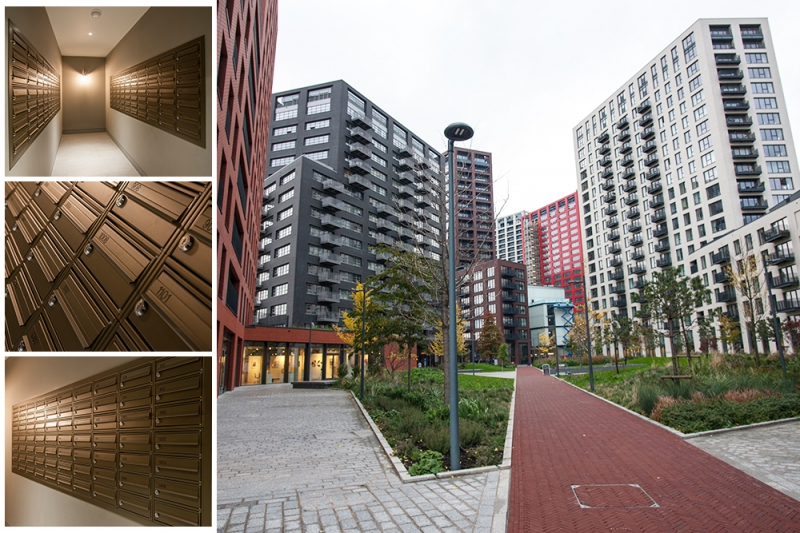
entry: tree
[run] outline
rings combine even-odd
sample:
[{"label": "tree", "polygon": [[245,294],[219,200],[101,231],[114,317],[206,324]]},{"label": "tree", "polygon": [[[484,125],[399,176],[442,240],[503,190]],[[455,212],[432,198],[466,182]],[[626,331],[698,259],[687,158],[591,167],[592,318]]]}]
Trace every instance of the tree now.
[{"label": "tree", "polygon": [[617,346],[619,343],[622,347],[623,357],[627,357],[627,351],[629,346],[635,342],[634,325],[632,321],[626,316],[618,316],[611,322],[609,332],[609,338],[614,345],[614,358],[616,373],[620,373],[618,365],[619,361]]},{"label": "tree", "polygon": [[744,309],[745,327],[747,333],[749,346],[755,351],[756,366],[760,366],[760,356],[758,347],[756,326],[759,321],[764,319],[766,315],[763,303],[766,298],[766,285],[760,280],[764,275],[764,269],[752,252],[748,252],[743,258],[736,261],[736,270],[731,265],[725,266],[725,271],[735,290],[741,297]]},{"label": "tree", "polygon": [[720,338],[727,354],[728,346],[731,346],[735,351],[735,345],[740,341],[740,329],[738,321],[731,319],[728,315],[723,313],[719,318],[720,330]]},{"label": "tree", "polygon": [[770,320],[762,319],[755,324],[755,331],[759,339],[762,341],[765,353],[769,353],[769,343],[771,340],[775,340],[775,333]]},{"label": "tree", "polygon": [[[354,306],[352,310],[343,313],[344,327],[334,326],[339,338],[350,347],[352,353],[356,355],[360,354],[363,346],[364,352],[370,355],[369,364],[375,368],[381,368],[384,363],[382,355],[382,349],[386,343],[383,333],[384,324],[383,317],[383,306],[373,298],[374,289],[364,290],[364,285],[359,282],[351,292],[351,296]],[[365,334],[362,340],[362,325]],[[363,325],[362,316],[366,316]]]},{"label": "tree", "polygon": [[789,336],[790,345],[791,344],[793,353],[797,353],[800,346],[800,320],[787,319],[782,323],[781,328],[782,332]]},{"label": "tree", "polygon": [[495,320],[494,314],[486,311],[484,318],[484,322],[480,337],[477,343],[477,348],[482,357],[487,355],[492,359],[496,358],[501,345],[505,343],[503,335]]},{"label": "tree", "polygon": [[692,314],[708,297],[709,292],[699,277],[690,278],[682,275],[678,269],[673,267],[668,267],[652,280],[646,284],[643,290],[644,301],[640,309],[639,314],[642,318],[651,320],[658,329],[663,330],[669,340],[673,366],[673,375],[678,375],[679,371],[677,350],[675,338],[680,332],[681,322]]},{"label": "tree", "polygon": [[[457,315],[456,330],[456,351],[459,356],[466,356],[469,352],[469,348],[466,340],[464,336],[465,326],[466,322],[459,305],[457,303],[456,310]],[[445,330],[441,324],[437,325],[433,340],[429,343],[430,352],[439,357],[444,357],[445,338],[449,332]]]},{"label": "tree", "polygon": [[717,311],[713,310],[702,320],[698,320],[698,328],[700,344],[700,351],[707,354],[711,351],[717,351],[717,337],[714,322],[719,320],[719,315]]},{"label": "tree", "polygon": [[502,343],[499,348],[497,357],[500,362],[502,368],[504,367],[509,355],[508,350],[508,344]]},{"label": "tree", "polygon": [[548,355],[553,349],[554,344],[554,340],[552,335],[546,332],[543,332],[538,335],[538,340],[539,344],[537,348],[541,356],[542,355]]},{"label": "tree", "polygon": [[586,324],[586,320],[584,314],[578,314],[574,317],[572,329],[568,332],[567,337],[566,348],[571,352],[581,358],[587,353]]}]

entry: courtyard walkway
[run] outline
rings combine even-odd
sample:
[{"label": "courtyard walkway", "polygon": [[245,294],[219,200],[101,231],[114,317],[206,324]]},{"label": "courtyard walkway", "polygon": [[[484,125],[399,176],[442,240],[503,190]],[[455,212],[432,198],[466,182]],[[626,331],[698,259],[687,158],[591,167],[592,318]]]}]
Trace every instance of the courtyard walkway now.
[{"label": "courtyard walkway", "polygon": [[543,532],[560,531],[582,533],[609,531],[663,532],[800,532],[800,503],[663,429],[573,387],[534,368],[520,367],[517,374],[514,438],[508,532]]},{"label": "courtyard walkway", "polygon": [[490,532],[496,504],[502,506],[509,485],[500,483],[500,471],[495,472],[406,484],[401,482],[349,393],[336,390],[294,390],[288,385],[244,386],[221,396],[218,402],[218,528],[219,533],[306,532]]}]

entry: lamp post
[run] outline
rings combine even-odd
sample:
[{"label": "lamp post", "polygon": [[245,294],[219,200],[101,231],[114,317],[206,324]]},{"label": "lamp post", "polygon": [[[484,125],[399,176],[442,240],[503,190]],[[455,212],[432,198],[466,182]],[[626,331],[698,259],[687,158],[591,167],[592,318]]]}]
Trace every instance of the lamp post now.
[{"label": "lamp post", "polygon": [[472,348],[471,353],[472,357],[473,375],[474,377],[475,373],[475,346],[474,331],[471,336],[471,342]]},{"label": "lamp post", "polygon": [[364,397],[365,359],[365,341],[366,319],[366,313],[367,309],[366,300],[366,283],[362,283],[362,320],[361,343],[361,354],[360,377],[360,399],[362,402]]},{"label": "lamp post", "polygon": [[449,328],[449,344],[448,348],[450,384],[450,452],[451,472],[460,469],[460,458],[458,412],[458,386],[456,338],[457,334],[456,326],[455,265],[455,255],[456,251],[455,240],[456,236],[455,225],[455,161],[454,145],[455,141],[465,141],[471,139],[475,132],[468,124],[456,122],[451,124],[444,130],[444,134],[448,140],[449,164],[448,203],[448,276]]},{"label": "lamp post", "polygon": [[306,359],[307,363],[305,366],[304,375],[304,380],[310,381],[310,367],[311,363],[312,341],[312,329],[314,325],[314,321],[308,324],[309,328],[309,334],[307,348],[307,355]]},{"label": "lamp post", "polygon": [[782,338],[776,313],[776,309],[777,305],[775,297],[772,292],[769,273],[767,269],[768,252],[764,251],[762,254],[762,259],[771,310],[774,332],[778,349],[782,372],[786,376],[786,370],[784,354],[782,343]]}]

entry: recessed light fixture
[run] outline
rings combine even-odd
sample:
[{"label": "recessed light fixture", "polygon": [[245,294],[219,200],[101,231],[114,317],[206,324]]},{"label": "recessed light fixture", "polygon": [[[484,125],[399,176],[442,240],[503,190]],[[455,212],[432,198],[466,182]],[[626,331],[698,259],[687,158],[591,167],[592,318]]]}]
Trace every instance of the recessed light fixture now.
[{"label": "recessed light fixture", "polygon": [[93,10],[91,13],[92,18],[99,18],[101,15],[102,14],[100,10]]},{"label": "recessed light fixture", "polygon": [[88,35],[91,36],[94,34],[91,32],[89,32]]}]

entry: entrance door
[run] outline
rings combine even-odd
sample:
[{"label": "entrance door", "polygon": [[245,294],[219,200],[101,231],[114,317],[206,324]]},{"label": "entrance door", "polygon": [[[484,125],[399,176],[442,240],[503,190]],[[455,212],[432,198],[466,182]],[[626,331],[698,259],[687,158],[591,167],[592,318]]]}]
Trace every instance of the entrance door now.
[{"label": "entrance door", "polygon": [[223,334],[223,339],[218,361],[218,394],[221,395],[226,391],[225,379],[226,375],[228,354],[232,343],[232,335],[229,331],[225,330]]},{"label": "entrance door", "polygon": [[338,370],[341,360],[340,358],[341,350],[338,346],[327,346],[326,352],[325,371],[324,379],[334,379],[338,377]]},{"label": "entrance door", "polygon": [[264,356],[264,342],[256,342],[246,341],[245,343],[241,373],[241,385],[256,385],[262,383]]},{"label": "entrance door", "polygon": [[266,383],[284,383],[286,361],[286,349],[285,345],[275,345],[270,342],[267,361],[268,369],[266,377]]}]

